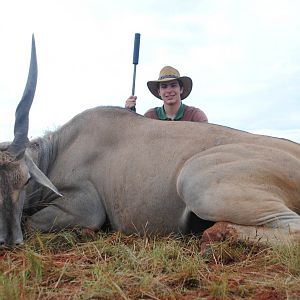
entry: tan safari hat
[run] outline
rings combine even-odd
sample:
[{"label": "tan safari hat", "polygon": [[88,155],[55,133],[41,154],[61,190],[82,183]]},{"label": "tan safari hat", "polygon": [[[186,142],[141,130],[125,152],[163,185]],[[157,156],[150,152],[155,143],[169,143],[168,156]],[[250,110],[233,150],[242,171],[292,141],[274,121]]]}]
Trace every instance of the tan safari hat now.
[{"label": "tan safari hat", "polygon": [[186,98],[190,93],[192,89],[192,80],[190,77],[184,76],[180,76],[180,73],[174,68],[170,66],[166,66],[161,69],[158,80],[149,81],[148,80],[147,85],[151,93],[156,97],[160,99],[161,99],[160,95],[158,93],[158,83],[171,81],[175,79],[177,79],[181,81],[183,86],[183,93],[181,94],[181,98],[182,100]]}]

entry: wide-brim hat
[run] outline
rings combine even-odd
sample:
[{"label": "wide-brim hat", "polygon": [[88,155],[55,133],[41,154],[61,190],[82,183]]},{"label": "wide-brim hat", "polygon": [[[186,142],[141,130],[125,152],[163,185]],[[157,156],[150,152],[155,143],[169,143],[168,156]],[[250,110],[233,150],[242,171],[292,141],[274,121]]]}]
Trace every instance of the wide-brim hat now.
[{"label": "wide-brim hat", "polygon": [[180,74],[177,69],[174,68],[170,66],[165,66],[160,71],[158,80],[149,81],[148,80],[147,85],[151,93],[156,97],[160,99],[161,99],[161,97],[158,92],[159,87],[159,83],[164,82],[166,82],[174,80],[180,80],[182,82],[183,92],[181,95],[182,100],[186,98],[190,93],[191,92],[193,83],[191,78],[186,76],[180,76]]}]

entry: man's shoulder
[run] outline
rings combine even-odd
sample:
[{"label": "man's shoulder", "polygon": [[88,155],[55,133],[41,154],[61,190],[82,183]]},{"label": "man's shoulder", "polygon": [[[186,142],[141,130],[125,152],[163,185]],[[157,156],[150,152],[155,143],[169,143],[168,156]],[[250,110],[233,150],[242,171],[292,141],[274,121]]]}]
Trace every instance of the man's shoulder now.
[{"label": "man's shoulder", "polygon": [[184,118],[186,120],[197,122],[207,122],[208,120],[208,119],[205,113],[199,108],[192,106],[185,105],[185,109]]},{"label": "man's shoulder", "polygon": [[202,113],[202,110],[196,107],[187,105],[185,103],[185,111],[201,111]]},{"label": "man's shoulder", "polygon": [[157,119],[156,108],[152,108],[148,109],[145,113],[144,116],[148,118]]},{"label": "man's shoulder", "polygon": [[145,114],[154,112],[155,110],[155,108],[152,108],[148,109],[145,113]]}]

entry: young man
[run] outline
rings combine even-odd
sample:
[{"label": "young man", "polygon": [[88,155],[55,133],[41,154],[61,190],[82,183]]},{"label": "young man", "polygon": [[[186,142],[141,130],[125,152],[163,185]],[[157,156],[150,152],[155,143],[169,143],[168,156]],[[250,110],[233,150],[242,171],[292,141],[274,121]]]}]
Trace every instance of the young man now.
[{"label": "young man", "polygon": [[[185,121],[204,122],[208,122],[207,117],[203,111],[198,108],[186,105],[182,103],[182,100],[186,98],[190,93],[192,89],[192,81],[190,77],[184,76],[180,76],[180,73],[174,68],[170,66],[164,66],[160,72],[158,80],[148,81],[147,85],[151,93],[156,97],[162,100],[164,103],[162,107],[157,107],[149,109],[143,116],[154,119],[173,121]],[[136,103],[137,96],[130,96],[126,101],[125,108],[130,109],[134,109]]]}]

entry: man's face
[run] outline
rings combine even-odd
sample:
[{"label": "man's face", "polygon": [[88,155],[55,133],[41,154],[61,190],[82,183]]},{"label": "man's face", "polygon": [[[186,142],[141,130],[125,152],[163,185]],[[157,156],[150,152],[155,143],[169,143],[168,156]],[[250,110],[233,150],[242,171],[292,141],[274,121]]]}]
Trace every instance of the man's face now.
[{"label": "man's face", "polygon": [[164,83],[160,83],[159,87],[158,92],[164,102],[164,104],[171,105],[173,105],[181,101],[181,95],[183,91],[183,88],[180,87],[178,80],[174,80]]}]

